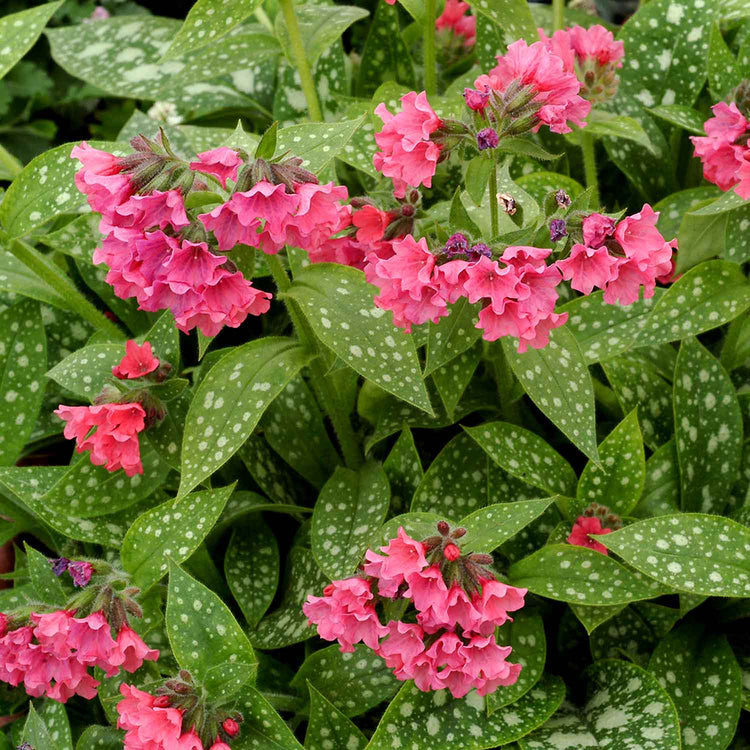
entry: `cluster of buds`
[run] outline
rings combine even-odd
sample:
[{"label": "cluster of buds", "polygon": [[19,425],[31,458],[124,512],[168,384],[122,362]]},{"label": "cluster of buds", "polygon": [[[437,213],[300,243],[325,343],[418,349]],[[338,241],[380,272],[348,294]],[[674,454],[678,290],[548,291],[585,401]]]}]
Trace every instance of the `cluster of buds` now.
[{"label": "cluster of buds", "polygon": [[589,536],[591,534],[605,535],[622,528],[623,524],[621,518],[604,505],[592,502],[577,519],[572,528],[571,532],[566,541],[572,545],[585,547],[601,553],[607,556],[608,552],[607,548],[599,542]]},{"label": "cluster of buds", "polygon": [[75,587],[83,587],[88,585],[94,572],[94,568],[91,562],[78,560],[74,561],[64,557],[61,557],[50,560],[53,573],[58,577],[67,572],[71,577]]}]

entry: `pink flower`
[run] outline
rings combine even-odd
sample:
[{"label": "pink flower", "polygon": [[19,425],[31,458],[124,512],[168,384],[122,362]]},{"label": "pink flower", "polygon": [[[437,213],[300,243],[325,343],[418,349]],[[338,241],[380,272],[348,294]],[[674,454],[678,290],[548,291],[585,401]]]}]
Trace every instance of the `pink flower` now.
[{"label": "pink flower", "polygon": [[412,599],[415,607],[421,615],[423,621],[430,623],[447,621],[448,589],[445,583],[439,566],[432,565],[422,570],[411,573],[406,578],[408,588],[404,595]]},{"label": "pink flower", "polygon": [[474,45],[476,38],[476,17],[465,14],[469,11],[469,4],[460,0],[446,0],[445,6],[441,15],[436,19],[435,26],[436,30],[450,29],[456,34],[465,38],[464,44],[467,48]]},{"label": "pink flower", "polygon": [[190,290],[197,291],[202,290],[217,283],[225,272],[219,270],[226,262],[226,256],[215,255],[210,252],[206,243],[194,243],[184,240],[179,248],[174,250],[162,266],[167,270],[163,280],[175,294],[180,295],[184,294]]},{"label": "pink flower", "polygon": [[114,376],[120,379],[136,379],[144,376],[156,370],[159,365],[159,360],[154,357],[152,353],[151,345],[148,341],[139,346],[135,340],[129,340],[126,344],[126,354],[117,366],[113,367],[112,372]]},{"label": "pink flower", "polygon": [[115,656],[110,657],[111,663],[118,663],[119,667],[128,672],[134,672],[142,666],[144,660],[157,661],[159,657],[159,650],[150,649],[135,631],[126,624],[121,627],[116,640]]},{"label": "pink flower", "polygon": [[112,637],[110,625],[102,612],[98,611],[84,618],[73,618],[71,622],[71,629],[68,642],[76,651],[76,659],[82,664],[97,666],[104,670],[108,676],[112,676],[118,672],[117,666],[111,663],[112,658],[116,651],[116,643]]},{"label": "pink flower", "polygon": [[297,212],[286,223],[286,244],[309,250],[330,239],[332,235],[349,225],[351,220],[351,207],[341,205],[340,201],[348,199],[348,188],[330,183],[323,185],[312,183],[301,183],[296,186],[295,193],[298,200]]},{"label": "pink flower", "polygon": [[524,605],[524,598],[528,589],[514,587],[494,579],[481,579],[480,582],[482,587],[481,594],[477,593],[472,598],[473,604],[480,616],[479,626],[474,629],[482,635],[488,636],[493,634],[495,628],[503,625],[510,618],[507,613],[521,609]]},{"label": "pink flower", "polygon": [[139,403],[129,403],[117,404],[112,403],[93,406],[61,406],[54,412],[67,423],[63,432],[67,439],[76,439],[78,453],[90,450],[92,463],[105,466],[108,471],[114,471],[123,468],[127,476],[143,473],[137,434],[145,428],[145,411]]},{"label": "pink flower", "polygon": [[600,247],[595,249],[579,244],[574,244],[571,250],[570,256],[566,259],[557,261],[557,266],[561,271],[563,279],[571,280],[571,287],[587,295],[591,293],[594,287],[604,289],[608,283],[617,277],[618,260],[610,255],[606,247]]},{"label": "pink flower", "polygon": [[308,256],[311,263],[330,262],[349,266],[363,270],[366,263],[366,256],[370,249],[370,245],[363,244],[349,236],[335,237],[320,244],[315,248],[308,251]]},{"label": "pink flower", "polygon": [[409,574],[419,572],[427,566],[423,544],[411,538],[402,527],[399,527],[396,538],[389,541],[388,545],[380,548],[385,556],[378,555],[370,550],[366,550],[365,557],[368,562],[364,566],[365,574],[376,577],[378,581],[378,590],[381,596],[394,598],[399,588]]},{"label": "pink flower", "polygon": [[227,147],[219,147],[211,150],[199,153],[197,160],[189,163],[190,169],[215,176],[226,190],[228,178],[236,183],[239,166],[243,164],[243,160],[236,151]]},{"label": "pink flower", "polygon": [[182,742],[182,712],[176,708],[155,706],[155,697],[136,688],[124,683],[119,687],[124,700],[119,701],[116,707],[118,714],[117,728],[127,730],[124,739],[125,750],[187,750],[192,746]]},{"label": "pink flower", "polygon": [[79,145],[74,147],[71,152],[71,157],[79,160],[84,167],[75,174],[75,183],[80,192],[86,195],[91,209],[107,217],[118,206],[129,198],[133,192],[133,187],[128,177],[122,173],[123,165],[121,159],[109,153],[93,148],[84,141]]},{"label": "pink flower", "polygon": [[517,680],[521,670],[521,665],[508,663],[505,658],[512,652],[511,647],[502,647],[498,645],[493,637],[487,637],[473,636],[467,645],[461,645],[461,653],[465,660],[463,671],[473,679],[479,695],[485,695],[494,691],[500,686],[508,686],[514,684]]},{"label": "pink flower", "polygon": [[384,659],[387,666],[394,671],[394,675],[401,680],[411,679],[414,672],[414,660],[424,652],[424,632],[418,624],[409,624],[399,621],[390,621],[387,627],[388,637],[380,643],[377,652]]},{"label": "pink flower", "polygon": [[606,239],[614,234],[615,226],[615,221],[611,218],[598,213],[592,213],[584,218],[582,225],[584,244],[592,248],[597,248],[605,244]]},{"label": "pink flower", "polygon": [[318,635],[325,640],[338,640],[342,652],[354,652],[354,644],[361,641],[375,651],[378,647],[378,639],[388,634],[388,629],[380,624],[372,602],[373,595],[370,589],[370,582],[363,578],[353,577],[347,579],[334,581],[323,590],[323,597],[309,596],[303,607],[303,612],[307,615],[309,623],[318,625]]},{"label": "pink flower", "polygon": [[516,296],[519,279],[512,265],[506,265],[502,268],[494,261],[482,255],[476,263],[468,265],[465,270],[463,287],[470,303],[474,303],[481,299],[489,299],[493,310],[498,313],[502,313],[509,297]]},{"label": "pink flower", "polygon": [[230,250],[239,243],[260,249],[269,254],[276,254],[286,244],[287,228],[301,202],[297,195],[287,194],[284,184],[274,185],[266,181],[260,181],[249,190],[244,192],[234,193],[228,201],[206,214],[202,214],[198,217],[209,231],[213,232],[218,242],[219,250],[224,251]]},{"label": "pink flower", "polygon": [[385,231],[394,216],[392,213],[379,210],[376,206],[366,205],[352,214],[352,224],[357,227],[356,238],[359,243],[373,243],[382,240]]},{"label": "pink flower", "polygon": [[589,537],[589,534],[597,534],[604,535],[611,533],[612,529],[603,528],[600,519],[594,516],[580,516],[573,525],[571,532],[566,541],[572,545],[586,547],[608,556],[608,551],[606,547],[599,542]]},{"label": "pink flower", "polygon": [[553,132],[562,133],[571,132],[568,120],[583,128],[585,124],[584,119],[590,111],[590,104],[578,95],[581,85],[573,73],[565,70],[563,62],[558,56],[549,51],[543,42],[536,42],[530,45],[521,39],[509,45],[506,55],[497,57],[498,64],[488,74],[480,76],[474,84],[478,92],[492,90],[502,94],[512,85],[521,87],[525,100],[530,94],[539,108],[536,114],[537,122],[529,127],[532,132],[538,131],[542,124],[548,125]]},{"label": "pink flower", "polygon": [[418,188],[421,184],[431,188],[431,183],[441,151],[440,146],[429,138],[443,123],[431,108],[424,93],[410,92],[401,98],[402,110],[395,116],[388,111],[383,102],[374,110],[384,123],[383,129],[374,136],[379,149],[374,155],[373,162],[376,169],[392,179],[394,183],[394,195],[399,198],[404,198],[407,185]]},{"label": "pink flower", "polygon": [[99,229],[102,234],[107,234],[113,231],[118,239],[126,241],[143,235],[146,230],[158,228],[163,229],[170,227],[177,229],[187,226],[190,222],[185,211],[184,200],[179,190],[170,190],[165,192],[155,191],[147,195],[133,195],[126,201],[113,209],[111,213],[102,218]]}]

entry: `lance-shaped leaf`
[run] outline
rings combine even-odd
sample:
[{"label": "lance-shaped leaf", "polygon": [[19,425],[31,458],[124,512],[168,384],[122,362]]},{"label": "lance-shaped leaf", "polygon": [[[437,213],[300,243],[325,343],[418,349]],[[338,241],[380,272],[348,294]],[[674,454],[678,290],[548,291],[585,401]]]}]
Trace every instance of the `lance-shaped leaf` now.
[{"label": "lance-shaped leaf", "polygon": [[21,59],[32,46],[53,14],[60,6],[63,0],[45,4],[16,13],[3,16],[0,20],[0,39],[2,39],[2,47],[0,51],[0,80]]},{"label": "lance-shaped leaf", "polygon": [[699,747],[703,750],[724,750],[731,743],[740,715],[742,691],[742,673],[731,648],[724,637],[710,632],[698,623],[688,623],[668,634],[655,649],[649,663],[649,671],[655,675],[674,703],[679,717],[684,747]]},{"label": "lance-shaped leaf", "polygon": [[226,462],[240,447],[251,434],[268,405],[309,360],[309,355],[291,339],[271,337],[256,340],[232,350],[218,361],[202,381],[192,401],[186,420],[182,449],[182,473],[179,495],[184,495]]},{"label": "lance-shaped leaf", "polygon": [[680,734],[678,718],[672,702],[653,676],[639,667],[624,661],[604,660],[594,664],[583,674],[587,692],[587,702],[580,709],[567,701],[546,725],[519,741],[523,750],[558,750],[562,747],[573,748],[592,748],[609,747],[613,748],[640,747],[652,750],[675,750],[680,747]]},{"label": "lance-shaped leaf", "polygon": [[475,306],[469,304],[466,298],[461,298],[452,306],[450,315],[437,324],[429,323],[429,334],[427,348],[427,360],[424,372],[425,376],[430,374],[470,348],[480,337],[481,331],[474,326],[477,320],[477,312]]},{"label": "lance-shaped leaf", "polygon": [[66,709],[64,705],[52,699],[45,699],[40,708],[38,714],[39,717],[46,727],[51,737],[55,743],[55,750],[72,750],[73,746],[70,724],[67,714]]},{"label": "lance-shaped leaf", "polygon": [[562,601],[590,605],[613,605],[651,598],[659,595],[664,588],[636,571],[631,571],[613,559],[591,549],[565,544],[552,544],[513,564],[508,571],[508,578],[514,586],[525,588],[541,596]]},{"label": "lance-shaped leaf", "polygon": [[29,710],[24,727],[21,734],[21,741],[27,743],[33,748],[50,748],[57,747],[51,738],[49,730],[35,709],[33,703],[29,703]]},{"label": "lance-shaped leaf", "polygon": [[390,494],[387,477],[381,465],[376,462],[369,462],[357,471],[339,467],[321,490],[313,512],[311,536],[313,552],[321,570],[332,579],[342,579],[354,573],[366,549],[368,540],[384,521],[389,506]]},{"label": "lance-shaped leaf", "polygon": [[648,112],[661,119],[696,135],[704,136],[704,116],[691,107],[683,105],[662,105],[649,108]]},{"label": "lance-shaped leaf", "polygon": [[84,399],[91,401],[99,394],[103,386],[113,379],[112,368],[118,364],[126,353],[122,344],[93,344],[81,348],[69,355],[50,370],[46,375],[67,390],[72,392]]},{"label": "lance-shaped leaf", "polygon": [[542,349],[530,349],[523,354],[518,354],[513,340],[506,338],[502,340],[505,353],[517,378],[530,398],[551,421],[589,458],[598,461],[596,438],[593,387],[587,365],[574,336],[566,326],[551,331],[549,345]]},{"label": "lance-shaped leaf", "polygon": [[232,485],[219,489],[193,493],[181,498],[168,501],[139,516],[128,531],[122,544],[121,557],[123,565],[133,578],[134,584],[145,591],[167,574],[170,560],[178,564],[188,559],[199,546],[217,521],[234,487]]},{"label": "lance-shaped leaf", "polygon": [[507,744],[519,739],[548,720],[563,700],[565,692],[564,684],[557,676],[547,675],[531,690],[518,700],[487,715],[486,700],[473,691],[461,699],[453,699],[447,689],[421,693],[412,682],[407,683],[388,706],[368,746],[372,750],[391,750],[393,738],[398,737],[405,747],[430,748],[434,750],[454,750],[459,737],[462,750],[481,750]]},{"label": "lance-shaped leaf", "polygon": [[310,717],[305,737],[305,749],[310,750],[327,750],[332,747],[340,747],[349,750],[365,750],[368,740],[356,725],[317,690],[312,683],[307,681],[310,697]]},{"label": "lance-shaped leaf", "polygon": [[52,570],[51,560],[33,548],[25,544],[28,567],[28,572],[38,600],[47,604],[60,607],[65,605],[67,598],[61,582]]},{"label": "lance-shaped leaf", "polygon": [[643,520],[596,539],[635,567],[654,579],[682,591],[710,596],[747,597],[750,593],[750,529],[732,520],[718,516],[688,513]]},{"label": "lance-shaped leaf", "polygon": [[285,722],[259,690],[246,685],[243,689],[242,695],[235,707],[243,715],[242,730],[241,735],[232,741],[232,746],[234,750],[302,750],[302,745],[298,742]]},{"label": "lance-shaped leaf", "polygon": [[414,343],[411,337],[393,326],[390,313],[375,306],[373,300],[375,288],[367,283],[360,271],[336,264],[318,263],[304,268],[297,276],[287,294],[299,303],[307,319],[319,338],[355,371],[394,395],[432,414],[429,398],[423,381]]},{"label": "lance-shaped leaf", "polygon": [[96,725],[87,727],[80,736],[76,745],[76,750],[121,750],[123,742],[122,730],[118,730],[113,727]]},{"label": "lance-shaped leaf", "polygon": [[682,341],[675,371],[674,390],[675,434],[680,473],[682,508],[687,511],[722,512],[726,506],[729,491],[738,477],[742,453],[743,428],[741,411],[733,384],[723,367],[695,338]]},{"label": "lance-shaped leaf", "polygon": [[[508,39],[516,39],[525,38],[529,44],[537,40],[536,24],[527,4],[521,0],[480,0],[475,5],[475,10],[494,22]],[[501,51],[497,49],[496,54]]]},{"label": "lance-shaped leaf", "polygon": [[557,493],[565,495],[572,494],[576,485],[576,476],[568,462],[542,438],[536,434],[516,425],[504,422],[490,422],[477,427],[464,429],[490,457],[499,466],[513,476],[552,495]]},{"label": "lance-shaped leaf", "polygon": [[166,614],[166,629],[175,659],[181,668],[186,669],[200,682],[205,679],[211,669],[226,663],[248,664],[247,680],[254,678],[254,671],[257,667],[257,658],[245,634],[230,611],[217,595],[172,563],[170,567]]},{"label": "lance-shaped leaf", "polygon": [[619,613],[626,605],[598,606],[594,606],[570,604],[571,610],[584,627],[589,636],[602,624],[608,621]]},{"label": "lance-shaped leaf", "polygon": [[450,362],[434,371],[432,378],[442,402],[449,416],[454,418],[456,409],[472,379],[481,358],[481,346],[477,343],[473,347],[459,355]]},{"label": "lance-shaped leaf", "polygon": [[424,474],[419,453],[416,447],[412,433],[408,426],[404,425],[403,429],[390,452],[383,465],[391,490],[391,507],[394,512],[399,513],[408,509],[412,497]]}]

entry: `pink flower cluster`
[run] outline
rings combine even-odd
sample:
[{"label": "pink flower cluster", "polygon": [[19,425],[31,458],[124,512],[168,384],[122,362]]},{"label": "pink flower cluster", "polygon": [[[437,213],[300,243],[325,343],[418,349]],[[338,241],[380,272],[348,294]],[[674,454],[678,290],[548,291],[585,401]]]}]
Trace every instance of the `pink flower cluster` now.
[{"label": "pink flower cluster", "polygon": [[[169,700],[162,696],[156,697],[129,684],[121,684],[120,689],[123,698],[117,705],[118,718],[117,727],[126,730],[124,741],[124,750],[204,750],[204,746],[194,728],[183,731],[183,710],[170,706]],[[210,745],[209,750],[230,750],[230,746],[218,738]]]},{"label": "pink flower cluster", "polygon": [[673,251],[677,246],[677,239],[667,242],[656,227],[658,216],[648,204],[644,204],[640,212],[615,223],[613,219],[596,213],[588,216],[583,220],[583,244],[574,244],[569,257],[557,262],[564,279],[571,280],[571,287],[588,295],[595,287],[604,289],[604,301],[609,304],[629,305],[638,300],[642,286],[644,299],[653,296],[656,282],[670,282],[673,272]]},{"label": "pink flower cluster", "polygon": [[36,697],[45,695],[64,704],[74,694],[90,699],[95,697],[99,683],[88,671],[89,667],[100,667],[108,677],[112,677],[122,669],[128,672],[135,672],[145,660],[156,661],[159,651],[149,649],[139,636],[127,625],[121,626],[116,639],[112,638],[110,626],[102,612],[96,612],[84,618],[75,618],[73,612],[62,610],[47,614],[30,614],[31,624],[7,632],[7,618],[0,614],[0,680],[14,686],[22,684],[29,695]]},{"label": "pink flower cluster", "polygon": [[595,516],[584,516],[579,517],[573,525],[571,532],[566,541],[572,545],[585,547],[596,551],[608,556],[608,549],[599,542],[591,538],[588,534],[594,534],[605,535],[610,533],[614,530],[602,526],[601,519]]},{"label": "pink flower cluster", "polygon": [[690,136],[695,149],[695,155],[702,161],[704,177],[725,192],[734,187],[736,193],[745,200],[750,199],[750,149],[747,144],[750,130],[750,123],[740,111],[735,103],[720,102],[712,107],[713,116],[706,121],[705,126],[706,136]]},{"label": "pink flower cluster", "polygon": [[464,38],[464,45],[467,49],[473,47],[476,41],[476,17],[468,14],[469,8],[469,4],[460,0],[446,0],[444,9],[440,16],[436,19],[435,26],[436,30],[450,29],[456,36],[460,36]]},{"label": "pink flower cluster", "polygon": [[[207,336],[216,335],[223,326],[238,327],[249,314],[258,315],[268,310],[270,295],[256,288],[238,272],[223,268],[228,258],[211,252],[205,242],[191,242],[178,236],[179,231],[190,224],[180,190],[154,191],[146,195],[134,195],[134,185],[129,177],[122,173],[123,161],[112,155],[93,148],[84,142],[72,150],[71,156],[80,160],[84,167],[76,174],[76,185],[88,198],[91,208],[103,215],[99,230],[107,236],[94,254],[94,263],[108,265],[107,281],[121,299],[136,297],[141,309],[153,312],[169,308],[174,313],[178,328],[186,332],[197,326]],[[202,159],[208,169],[213,169],[204,153]]]},{"label": "pink flower cluster", "polygon": [[395,240],[387,247],[377,249],[368,255],[364,273],[368,280],[381,290],[375,301],[378,306],[393,311],[394,324],[410,332],[411,324],[419,324],[448,315],[447,305],[465,296],[471,304],[480,301],[484,304],[476,327],[484,330],[483,337],[490,342],[507,335],[519,338],[519,352],[526,351],[527,347],[542,348],[548,343],[550,330],[565,323],[567,315],[553,312],[561,276],[555,265],[546,265],[546,259],[552,250],[525,246],[507,247],[498,260],[492,260],[477,246],[464,255],[468,260],[458,259],[439,264],[435,255],[429,251],[425,238],[415,241],[411,234],[400,240]]},{"label": "pink flower cluster", "polygon": [[[526,590],[514,588],[486,575],[479,575],[471,597],[457,581],[446,585],[439,560],[428,562],[426,545],[411,538],[400,527],[397,537],[381,548],[383,555],[367,550],[362,576],[332,582],[324,591],[322,597],[310,596],[302,608],[311,623],[318,625],[318,635],[327,640],[338,640],[342,651],[352,651],[355,643],[363,642],[381,656],[400,681],[412,679],[421,691],[448,689],[455,698],[463,697],[474,687],[481,696],[494,691],[500,686],[512,685],[517,679],[522,666],[505,661],[512,648],[499,646],[494,637],[495,628],[511,619],[507,613],[523,607]],[[416,609],[416,624],[395,619],[382,626],[376,608],[378,602],[406,598]],[[437,553],[452,564],[459,559],[460,552],[455,544],[450,543]]]},{"label": "pink flower cluster", "polygon": [[468,107],[482,113],[490,104],[490,95],[493,91],[511,109],[518,100],[518,108],[526,111],[530,101],[536,104],[537,108],[527,129],[536,133],[542,125],[547,125],[552,132],[561,133],[571,132],[569,121],[581,127],[585,125],[584,119],[589,113],[591,105],[579,95],[581,84],[572,71],[567,70],[562,59],[550,50],[544,42],[536,42],[529,45],[521,39],[509,45],[506,55],[497,57],[497,65],[486,74],[479,76],[475,82],[475,90],[467,89],[465,95]]},{"label": "pink flower cluster", "polygon": [[146,412],[140,403],[106,403],[101,405],[85,406],[69,406],[61,405],[53,412],[66,422],[64,433],[65,439],[76,439],[76,453],[89,452],[92,464],[105,466],[106,470],[112,472],[122,468],[128,476],[144,473],[140,458],[138,435],[145,427]]}]

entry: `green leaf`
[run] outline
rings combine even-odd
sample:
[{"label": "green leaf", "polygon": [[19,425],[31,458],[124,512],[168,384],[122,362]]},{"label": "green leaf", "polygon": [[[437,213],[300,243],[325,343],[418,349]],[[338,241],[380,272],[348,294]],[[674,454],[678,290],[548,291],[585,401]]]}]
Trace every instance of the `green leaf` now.
[{"label": "green leaf", "polygon": [[487,17],[503,30],[506,39],[514,40],[524,38],[529,44],[538,40],[537,25],[534,20],[527,4],[524,0],[481,0],[472,7],[477,12]]},{"label": "green leaf", "polygon": [[569,463],[542,438],[536,434],[519,426],[505,422],[489,422],[477,427],[464,427],[465,430],[498,466],[519,479],[552,495],[556,494],[571,495],[576,487],[576,476]]},{"label": "green leaf", "polygon": [[687,338],[717,327],[738,316],[750,306],[750,285],[736,264],[720,260],[712,260],[701,264],[691,269],[672,285],[654,307],[638,338],[638,345],[642,346]]},{"label": "green leaf", "polygon": [[431,748],[431,750],[456,750],[456,739],[460,738],[460,750],[482,750],[513,742],[544,723],[560,705],[565,695],[564,685],[558,677],[547,674],[536,686],[517,701],[495,711],[488,716],[486,710],[486,699],[472,692],[462,699],[453,699],[447,690],[420,692],[412,682],[405,684],[385,711],[368,746],[369,750],[391,750],[393,737],[400,738],[403,747]]},{"label": "green leaf", "polygon": [[396,512],[403,512],[408,508],[412,498],[424,474],[419,453],[416,447],[412,433],[406,423],[383,465],[391,490],[391,508]]},{"label": "green leaf", "polygon": [[732,651],[725,638],[705,630],[700,624],[691,623],[683,625],[666,636],[655,649],[649,663],[649,671],[654,674],[675,705],[679,717],[684,747],[698,746],[703,750],[723,750],[729,746],[739,720],[742,691],[742,674]]},{"label": "green leaf", "polygon": [[639,144],[652,152],[652,145],[648,135],[638,120],[625,116],[616,116],[602,110],[592,110],[587,118],[587,123],[585,127],[585,133],[596,137],[609,137],[629,140]]},{"label": "green leaf", "polygon": [[723,257],[737,263],[743,263],[750,259],[750,240],[747,230],[750,225],[750,202],[728,213],[728,218],[726,227],[725,242]]},{"label": "green leaf", "polygon": [[[370,15],[365,9],[344,5],[331,6],[316,4],[312,6],[299,5],[294,8],[309,65],[313,66],[321,55],[355,22]],[[291,43],[282,12],[277,14],[276,21],[276,34],[289,61],[294,65],[295,59],[291,49]]]},{"label": "green leaf", "polygon": [[430,323],[427,347],[427,358],[424,373],[426,377],[450,362],[456,357],[471,348],[479,338],[481,334],[481,330],[475,327],[477,311],[474,305],[469,304],[467,298],[462,298],[452,306],[450,317],[441,320],[438,324]]},{"label": "green leaf", "polygon": [[312,549],[321,570],[332,579],[341,579],[354,574],[366,548],[368,539],[382,525],[389,507],[390,494],[387,477],[381,465],[376,462],[369,462],[356,472],[339,466],[321,491],[314,508],[312,519]]},{"label": "green leaf", "polygon": [[743,433],[742,416],[734,387],[724,368],[696,339],[690,338],[682,342],[675,371],[674,386],[675,435],[680,469],[681,506],[684,510],[721,513],[726,506],[729,491],[737,478],[741,462]]},{"label": "green leaf", "polygon": [[523,750],[557,750],[564,748],[610,747],[614,749],[643,747],[652,750],[676,750],[681,747],[678,718],[672,702],[653,676],[636,665],[617,660],[604,660],[591,665],[584,673],[583,680],[586,687],[587,701],[580,709],[567,701],[546,725],[519,741]]},{"label": "green leaf", "polygon": [[264,493],[275,502],[280,503],[294,505],[298,504],[302,497],[300,483],[296,481],[294,475],[289,472],[288,468],[260,435],[255,434],[250,436],[240,449],[238,455],[249,473]]},{"label": "green leaf", "polygon": [[[557,600],[586,605],[615,605],[656,597],[661,591],[661,587],[638,572],[632,572],[611,558],[591,549],[565,544],[552,544],[513,564],[508,571],[508,578],[514,586],[525,588],[538,595]],[[621,583],[615,587],[612,582],[615,578]],[[604,537],[599,535],[596,540],[601,541]]]},{"label": "green leaf", "polygon": [[89,726],[82,733],[76,745],[76,750],[120,750],[123,742],[123,735],[121,731],[109,726]]},{"label": "green leaf", "polygon": [[302,606],[309,595],[321,596],[322,589],[329,583],[329,579],[322,573],[309,549],[297,546],[292,549],[288,556],[284,593],[280,606],[262,619],[256,628],[250,635],[252,643],[259,649],[272,650],[303,641],[315,636],[316,630],[308,624],[307,618],[302,611]]},{"label": "green leaf", "polygon": [[682,591],[709,596],[747,597],[750,590],[750,529],[734,521],[722,517],[692,513],[684,513],[642,520],[596,539],[636,568],[656,580]]},{"label": "green leaf", "polygon": [[615,617],[626,605],[598,606],[588,606],[584,605],[570,604],[570,607],[576,617],[584,627],[588,635],[591,635],[599,626]]},{"label": "green leaf", "polygon": [[725,247],[725,234],[728,220],[729,212],[717,213],[707,215],[690,212],[685,214],[679,228],[678,235],[679,251],[675,260],[675,271],[679,274],[705,260],[723,254]]},{"label": "green leaf", "polygon": [[172,41],[164,56],[165,60],[177,58],[187,53],[191,53],[208,45],[212,45],[225,36],[252,14],[261,3],[261,0],[239,0],[228,4],[220,0],[198,0],[190,10],[179,31]]},{"label": "green leaf", "polygon": [[505,137],[500,140],[497,151],[540,160],[554,160],[559,158],[562,154],[554,154],[547,151],[531,140],[527,138],[517,137]]},{"label": "green leaf", "polygon": [[577,181],[565,175],[554,172],[541,171],[520,176],[516,181],[518,185],[531,195],[537,203],[541,205],[545,198],[550,194],[562,189],[573,199],[582,194],[584,189]]},{"label": "green leaf", "polygon": [[603,440],[599,447],[600,466],[589,460],[578,482],[577,495],[577,510],[581,511],[594,502],[606,506],[613,512],[621,516],[627,516],[637,504],[643,491],[645,479],[645,454],[636,411],[634,410]]},{"label": "green leaf", "polygon": [[47,727],[35,709],[33,703],[29,703],[28,713],[21,737],[22,742],[27,742],[34,748],[57,748],[51,737]]},{"label": "green leaf", "polygon": [[478,510],[462,519],[458,524],[467,530],[461,541],[461,547],[464,552],[475,552],[490,553],[541,515],[554,501],[554,497],[535,500],[521,500],[498,503]]},{"label": "green leaf", "polygon": [[728,97],[736,86],[741,83],[744,77],[737,59],[731,51],[724,40],[718,23],[714,22],[711,28],[708,56],[708,74],[709,88],[714,101],[719,101]]},{"label": "green leaf", "polygon": [[642,499],[638,506],[632,513],[638,517],[660,516],[678,512],[680,492],[678,463],[675,444],[674,440],[670,440],[654,452],[646,462],[646,479]]},{"label": "green leaf", "polygon": [[481,204],[485,194],[490,176],[493,168],[496,168],[495,163],[482,155],[473,158],[466,167],[465,184],[466,191],[477,206]]},{"label": "green leaf", "polygon": [[507,337],[502,339],[504,351],[514,373],[529,397],[540,409],[583,453],[594,461],[598,460],[596,441],[593,386],[587,366],[575,337],[565,326],[551,331],[549,345],[542,349],[530,349],[523,354],[518,354],[514,343]]},{"label": "green leaf", "polygon": [[47,372],[47,376],[59,384],[65,389],[89,401],[93,401],[105,385],[113,381],[112,368],[118,364],[125,354],[124,346],[120,344],[93,344],[81,348],[69,355]]},{"label": "green leaf", "polygon": [[335,644],[312,653],[307,657],[291,682],[292,687],[302,691],[306,682],[314,687],[343,714],[348,717],[356,716],[365,712],[391,697],[398,690],[399,683],[382,658],[363,644],[356,644],[354,652],[342,653]]},{"label": "green leaf", "polygon": [[179,496],[184,495],[225,463],[241,446],[252,432],[266,408],[309,360],[309,355],[291,339],[268,337],[234,348],[214,365],[198,387],[187,415],[182,448],[182,472]]},{"label": "green leaf", "polygon": [[55,750],[72,750],[73,745],[70,725],[65,706],[52,699],[45,699],[39,710],[39,717],[46,727],[51,737],[55,743]]},{"label": "green leaf", "polygon": [[705,136],[704,125],[704,116],[689,106],[681,105],[663,105],[654,107],[648,109],[648,111],[660,119],[696,135]]},{"label": "green leaf", "polygon": [[250,628],[255,628],[273,601],[279,582],[280,563],[278,546],[276,538],[268,526],[256,516],[252,522],[244,525],[233,532],[225,557],[224,566],[226,581]]},{"label": "green leaf", "polygon": [[437,369],[432,376],[433,381],[447,413],[452,419],[455,415],[455,411],[473,377],[482,356],[481,345],[477,344],[471,348],[455,358],[449,363]]},{"label": "green leaf", "polygon": [[334,157],[339,156],[351,139],[354,134],[364,123],[364,116],[355,119],[338,121],[334,123],[306,123],[283,128],[278,131],[277,152],[281,154],[287,152],[302,159],[301,166],[310,171],[317,173],[324,169]]},{"label": "green leaf", "polygon": [[302,746],[295,738],[286,723],[259,691],[250,686],[246,686],[240,699],[234,707],[243,715],[242,729],[241,734],[231,742],[233,750],[302,750]]},{"label": "green leaf", "polygon": [[37,599],[46,604],[61,607],[65,605],[67,598],[60,580],[53,572],[50,559],[25,543],[25,549],[28,565],[28,570]]},{"label": "green leaf", "polygon": [[368,740],[355,724],[316,689],[312,683],[308,681],[307,685],[309,690],[310,698],[310,716],[305,737],[305,749],[310,750],[328,750],[333,747],[347,748],[345,750],[365,750]]},{"label": "green leaf", "polygon": [[263,159],[267,160],[273,158],[276,152],[278,128],[278,121],[274,121],[265,131],[255,150],[254,155],[255,159]]},{"label": "green leaf", "polygon": [[[466,232],[471,236],[481,236],[481,230],[469,215],[463,203],[461,186],[458,186],[454,195],[450,207],[449,218],[449,222],[451,229],[462,230]],[[466,300],[462,297],[461,302]],[[431,323],[432,327],[437,324]]]},{"label": "green leaf", "polygon": [[145,591],[167,574],[170,561],[178,564],[188,559],[199,546],[218,519],[235,485],[231,485],[223,488],[194,493],[162,504],[138,517],[126,534],[121,549],[122,564],[131,575],[136,586]]},{"label": "green leaf", "polygon": [[41,5],[19,12],[3,16],[0,20],[0,37],[3,41],[3,46],[0,50],[0,80],[25,55],[39,37],[50,18],[61,5],[63,0],[56,1]]},{"label": "green leaf", "polygon": [[44,374],[47,368],[46,338],[38,302],[21,301],[0,314],[0,405],[0,465],[11,465],[16,462],[32,432],[41,407],[44,394]]},{"label": "green leaf", "polygon": [[181,668],[188,670],[198,682],[202,681],[212,668],[228,663],[248,664],[251,668],[247,676],[248,681],[254,677],[254,671],[257,667],[257,658],[246,636],[230,611],[217,595],[199,583],[175,564],[170,564],[166,614],[166,629],[175,659]]},{"label": "green leaf", "polygon": [[297,276],[286,294],[299,303],[306,318],[321,341],[354,370],[395,396],[432,414],[429,398],[421,375],[421,370],[412,338],[392,325],[389,312],[374,306],[373,289],[358,270],[334,264],[318,263],[304,268]]}]

